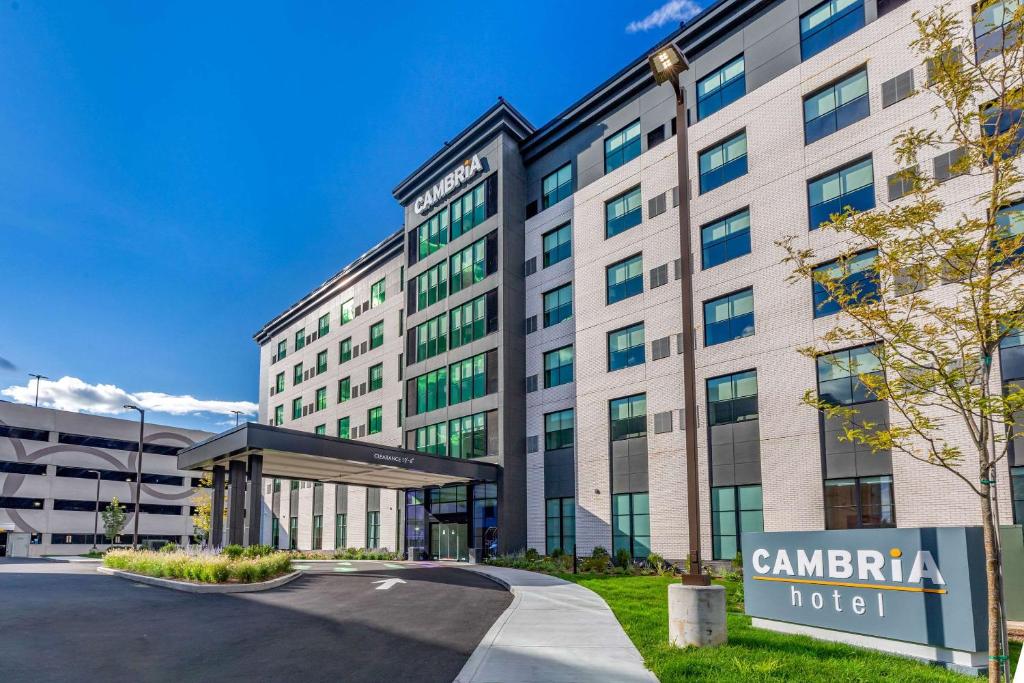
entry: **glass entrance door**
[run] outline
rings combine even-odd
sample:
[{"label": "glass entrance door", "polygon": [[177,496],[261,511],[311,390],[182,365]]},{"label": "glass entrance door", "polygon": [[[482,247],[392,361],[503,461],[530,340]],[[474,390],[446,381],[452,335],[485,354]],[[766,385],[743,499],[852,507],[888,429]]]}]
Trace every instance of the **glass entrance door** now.
[{"label": "glass entrance door", "polygon": [[431,523],[431,547],[433,559],[446,560],[468,561],[467,524],[463,523]]}]

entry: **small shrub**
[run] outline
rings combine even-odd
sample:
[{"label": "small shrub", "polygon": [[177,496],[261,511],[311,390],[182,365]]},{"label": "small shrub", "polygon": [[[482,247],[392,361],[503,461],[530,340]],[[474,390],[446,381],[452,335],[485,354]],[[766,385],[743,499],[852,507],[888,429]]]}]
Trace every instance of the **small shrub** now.
[{"label": "small shrub", "polygon": [[536,561],[540,559],[540,554],[536,549],[532,548],[528,548],[525,552],[524,556],[526,560],[532,562]]},{"label": "small shrub", "polygon": [[629,551],[624,548],[620,548],[615,555],[615,565],[620,568],[628,568],[631,564],[631,557]]},{"label": "small shrub", "polygon": [[658,576],[663,576],[668,573],[670,570],[663,557],[657,553],[650,553],[648,556],[647,561],[650,566]]},{"label": "small shrub", "polygon": [[245,549],[240,545],[233,544],[225,546],[221,551],[221,554],[231,559],[237,559],[241,557]]},{"label": "small shrub", "polygon": [[179,548],[179,546],[172,542],[168,542],[159,548],[159,552],[166,553],[176,552]]},{"label": "small shrub", "polygon": [[256,545],[244,547],[240,557],[248,558],[252,558],[265,556],[275,552],[275,548],[269,545],[264,544],[262,545]]}]

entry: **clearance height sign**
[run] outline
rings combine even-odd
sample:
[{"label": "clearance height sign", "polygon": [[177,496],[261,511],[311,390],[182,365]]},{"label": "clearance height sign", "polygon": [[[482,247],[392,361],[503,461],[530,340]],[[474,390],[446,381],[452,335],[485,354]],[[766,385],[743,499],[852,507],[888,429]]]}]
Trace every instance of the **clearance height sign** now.
[{"label": "clearance height sign", "polygon": [[969,652],[985,650],[986,598],[982,531],[980,527],[951,527],[947,528],[879,529],[807,532],[743,533],[742,538],[744,569],[744,597],[748,616]]}]

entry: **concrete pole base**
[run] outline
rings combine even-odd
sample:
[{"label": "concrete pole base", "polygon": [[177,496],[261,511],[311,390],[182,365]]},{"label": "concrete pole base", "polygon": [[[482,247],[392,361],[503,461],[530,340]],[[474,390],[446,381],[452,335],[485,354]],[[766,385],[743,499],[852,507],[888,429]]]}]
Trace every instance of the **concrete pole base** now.
[{"label": "concrete pole base", "polygon": [[700,586],[671,584],[668,588],[669,638],[671,644],[677,647],[705,647],[721,645],[727,642],[726,606],[726,590],[720,585]]}]

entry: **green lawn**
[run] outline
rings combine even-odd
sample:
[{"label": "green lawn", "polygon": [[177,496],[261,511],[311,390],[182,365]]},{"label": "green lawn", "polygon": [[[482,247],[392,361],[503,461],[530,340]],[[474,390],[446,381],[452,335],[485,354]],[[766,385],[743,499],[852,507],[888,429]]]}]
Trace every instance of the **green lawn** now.
[{"label": "green lawn", "polygon": [[[945,681],[963,683],[971,678],[919,662],[844,645],[824,642],[801,636],[793,636],[753,628],[748,617],[743,615],[736,583],[718,582],[726,586],[729,599],[728,644],[717,648],[697,649],[680,649],[668,645],[667,585],[679,579],[653,576],[584,576],[560,575],[595,591],[608,603],[629,636],[642,654],[646,664],[663,683],[701,681],[756,683],[763,681],[837,682],[858,681],[940,682]],[[1019,656],[1019,644],[1014,649],[1015,656]]]}]

